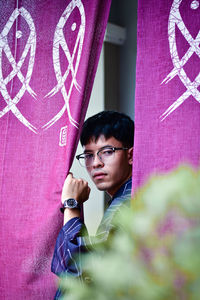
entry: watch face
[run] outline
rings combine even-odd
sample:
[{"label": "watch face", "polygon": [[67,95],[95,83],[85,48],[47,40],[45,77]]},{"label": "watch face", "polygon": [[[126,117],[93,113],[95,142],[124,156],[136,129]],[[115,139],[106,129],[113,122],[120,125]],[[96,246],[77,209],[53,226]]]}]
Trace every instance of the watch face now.
[{"label": "watch face", "polygon": [[71,198],[66,200],[65,199],[64,204],[65,209],[66,207],[71,208],[76,208],[78,203],[75,199]]}]

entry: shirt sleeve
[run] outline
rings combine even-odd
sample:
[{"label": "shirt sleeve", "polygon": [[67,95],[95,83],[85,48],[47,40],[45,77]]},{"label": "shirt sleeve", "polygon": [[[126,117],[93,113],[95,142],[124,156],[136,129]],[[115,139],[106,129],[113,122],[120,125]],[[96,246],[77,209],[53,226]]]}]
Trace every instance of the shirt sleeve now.
[{"label": "shirt sleeve", "polygon": [[87,237],[88,235],[87,230],[85,225],[80,218],[76,217],[68,221],[62,228],[57,238],[53,257],[51,267],[52,272],[59,276],[64,273],[68,273],[75,276],[80,276],[82,272],[81,271],[81,264],[80,260],[81,254],[88,251],[85,241],[84,236]]},{"label": "shirt sleeve", "polygon": [[77,217],[73,218],[66,223],[61,230],[57,238],[53,257],[51,267],[52,272],[59,276],[64,275],[64,273],[67,273],[77,277],[82,275],[81,262],[81,256],[82,254],[91,250],[93,251],[100,246],[104,244],[107,240],[110,232],[113,227],[112,220],[115,213],[121,209],[128,201],[128,205],[130,205],[130,199],[126,199],[131,196],[123,190],[123,194],[122,191],[119,196],[114,199],[106,211],[98,229],[95,237],[89,236],[85,225],[81,219]]}]

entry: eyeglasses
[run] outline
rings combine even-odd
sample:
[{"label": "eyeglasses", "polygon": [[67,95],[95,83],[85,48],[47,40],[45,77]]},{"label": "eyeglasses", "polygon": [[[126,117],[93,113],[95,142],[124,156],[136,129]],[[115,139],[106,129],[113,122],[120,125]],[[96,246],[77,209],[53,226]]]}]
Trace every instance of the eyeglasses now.
[{"label": "eyeglasses", "polygon": [[[115,152],[119,150],[127,150],[130,148],[120,147],[109,147],[108,146],[101,148],[97,153],[97,155],[101,162],[104,164],[110,163],[113,159],[115,155]],[[91,167],[94,161],[95,155],[94,153],[83,153],[76,156],[81,166],[86,167]]]}]

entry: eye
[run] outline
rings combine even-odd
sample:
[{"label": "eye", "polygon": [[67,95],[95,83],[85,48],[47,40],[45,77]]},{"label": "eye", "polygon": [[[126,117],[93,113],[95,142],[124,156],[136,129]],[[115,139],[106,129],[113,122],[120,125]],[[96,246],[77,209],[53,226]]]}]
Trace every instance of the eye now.
[{"label": "eye", "polygon": [[93,159],[93,156],[95,156],[91,153],[86,153],[85,152],[84,157],[85,160],[89,160]]},{"label": "eye", "polygon": [[101,151],[101,155],[105,156],[109,156],[113,154],[113,152],[114,152],[112,148],[106,148],[108,149],[104,149]]}]

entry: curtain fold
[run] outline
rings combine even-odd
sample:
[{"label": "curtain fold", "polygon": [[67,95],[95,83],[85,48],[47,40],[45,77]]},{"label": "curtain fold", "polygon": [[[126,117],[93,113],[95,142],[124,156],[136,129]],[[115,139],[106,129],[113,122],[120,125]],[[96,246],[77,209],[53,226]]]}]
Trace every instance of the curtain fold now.
[{"label": "curtain fold", "polygon": [[56,288],[56,277],[49,271],[56,237],[62,225],[63,217],[59,210],[62,186],[66,175],[71,167],[79,136],[79,130],[84,120],[96,70],[108,17],[111,0],[74,0],[70,1],[54,0],[27,0],[15,1],[2,0],[0,4],[0,144],[0,185],[1,207],[0,220],[1,242],[0,248],[1,258],[0,263],[1,273],[0,294],[2,299],[53,299]]},{"label": "curtain fold", "polygon": [[200,12],[199,1],[176,0],[172,1],[138,0],[138,26],[136,84],[135,121],[136,126],[134,156],[133,185],[134,190],[145,182],[151,173],[166,172],[174,168],[179,164],[184,163],[188,163],[194,166],[198,166],[200,157],[200,94],[199,90],[200,82],[200,57],[199,46]]}]

